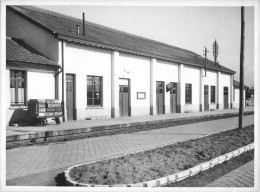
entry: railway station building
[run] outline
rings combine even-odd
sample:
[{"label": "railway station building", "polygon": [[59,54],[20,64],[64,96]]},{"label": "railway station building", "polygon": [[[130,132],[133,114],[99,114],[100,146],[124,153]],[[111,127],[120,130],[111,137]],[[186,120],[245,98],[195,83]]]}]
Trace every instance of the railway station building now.
[{"label": "railway station building", "polygon": [[81,120],[95,118],[116,118],[128,116],[138,116],[206,111],[224,109],[231,109],[235,107],[234,84],[234,71],[209,60],[205,66],[205,58],[193,52],[152,40],[130,34],[54,12],[31,6],[7,6],[6,13],[6,28],[7,64],[6,68],[7,88],[7,123],[22,121],[26,119],[28,99],[58,99],[64,101],[64,120]]}]

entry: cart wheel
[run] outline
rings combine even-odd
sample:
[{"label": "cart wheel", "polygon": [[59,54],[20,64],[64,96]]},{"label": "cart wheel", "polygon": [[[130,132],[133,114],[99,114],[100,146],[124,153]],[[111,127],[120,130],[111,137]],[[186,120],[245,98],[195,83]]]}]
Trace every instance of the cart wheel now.
[{"label": "cart wheel", "polygon": [[41,124],[42,126],[46,126],[47,124],[47,119],[41,119]]},{"label": "cart wheel", "polygon": [[55,118],[56,124],[59,125],[60,123],[60,122],[59,118]]}]

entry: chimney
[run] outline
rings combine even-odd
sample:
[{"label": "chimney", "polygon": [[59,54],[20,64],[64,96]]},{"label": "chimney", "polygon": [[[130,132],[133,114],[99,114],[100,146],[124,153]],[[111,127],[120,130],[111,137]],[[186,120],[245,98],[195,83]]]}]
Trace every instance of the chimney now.
[{"label": "chimney", "polygon": [[83,36],[85,36],[85,13],[83,12],[82,16],[83,14],[83,21],[82,25],[83,29]]}]

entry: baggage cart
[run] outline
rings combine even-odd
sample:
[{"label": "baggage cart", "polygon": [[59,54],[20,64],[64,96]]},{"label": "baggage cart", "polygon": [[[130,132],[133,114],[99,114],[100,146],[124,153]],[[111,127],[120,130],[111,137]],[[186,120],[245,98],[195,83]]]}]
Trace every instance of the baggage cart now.
[{"label": "baggage cart", "polygon": [[47,123],[47,118],[55,118],[55,121],[57,125],[61,123],[60,122],[59,118],[64,116],[64,105],[62,101],[61,100],[53,99],[30,99],[28,103],[28,117],[34,124],[38,124],[39,122],[42,126],[46,126],[48,122]]}]

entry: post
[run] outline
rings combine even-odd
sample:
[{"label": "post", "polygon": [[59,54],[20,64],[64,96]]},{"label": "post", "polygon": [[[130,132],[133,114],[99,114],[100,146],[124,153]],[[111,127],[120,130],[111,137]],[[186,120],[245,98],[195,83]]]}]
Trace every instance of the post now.
[{"label": "post", "polygon": [[239,109],[239,128],[242,128],[243,124],[243,110],[244,102],[243,104],[244,96],[243,92],[244,88],[244,36],[245,30],[244,13],[244,8],[242,5],[241,10],[241,35],[240,58],[240,92]]},{"label": "post", "polygon": [[64,106],[63,107],[63,121],[64,123],[66,118],[65,117],[66,113],[65,115],[66,109],[66,105],[64,104],[66,104],[64,100],[66,99],[64,99],[65,95],[64,97],[65,93],[63,92],[65,92],[64,85],[65,87],[65,82],[64,82],[65,80],[64,75],[65,77],[64,70],[64,41],[62,41],[62,53],[61,58],[62,56],[61,60],[62,58],[62,102]]},{"label": "post", "polygon": [[83,30],[83,36],[85,36],[85,13],[83,11],[82,17],[83,15],[83,20],[82,24]]}]

